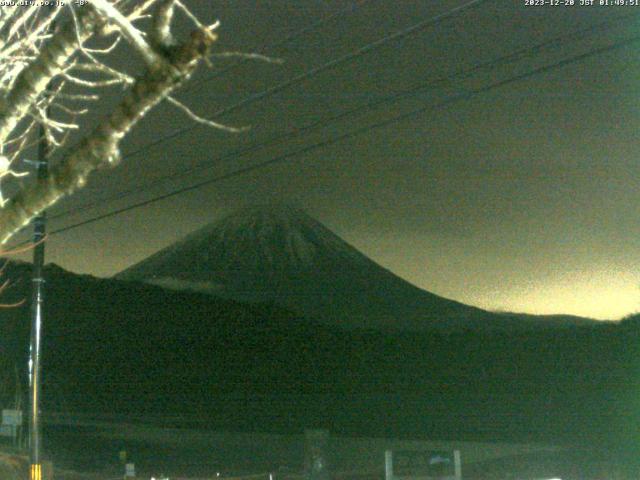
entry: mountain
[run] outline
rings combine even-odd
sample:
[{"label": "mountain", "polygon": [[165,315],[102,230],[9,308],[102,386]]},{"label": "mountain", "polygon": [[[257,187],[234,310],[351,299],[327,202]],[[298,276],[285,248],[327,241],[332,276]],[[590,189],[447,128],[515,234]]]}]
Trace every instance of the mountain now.
[{"label": "mountain", "polygon": [[117,275],[116,279],[142,281],[174,289],[204,292],[239,301],[270,303],[323,323],[352,328],[406,330],[481,328],[493,329],[531,328],[589,323],[587,319],[562,315],[546,317],[540,316],[493,313],[448,299],[420,289],[397,276],[374,262],[301,210],[282,205],[263,207],[250,207],[231,214],[193,233]]}]

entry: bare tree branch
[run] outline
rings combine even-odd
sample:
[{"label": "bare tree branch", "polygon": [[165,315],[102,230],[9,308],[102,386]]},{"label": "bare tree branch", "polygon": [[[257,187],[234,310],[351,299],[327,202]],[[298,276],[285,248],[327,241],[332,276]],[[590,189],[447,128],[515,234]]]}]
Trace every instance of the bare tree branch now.
[{"label": "bare tree branch", "polygon": [[200,61],[208,56],[209,48],[216,37],[210,30],[198,30],[193,32],[188,42],[171,50],[159,65],[155,65],[147,70],[132,86],[122,101],[108,117],[90,134],[68,151],[52,169],[47,180],[40,180],[22,190],[0,210],[0,240],[4,243],[18,230],[29,222],[32,218],[62,197],[70,194],[85,184],[90,173],[98,168],[119,162],[119,144],[127,132],[153,107],[166,98],[179,86],[190,77]]},{"label": "bare tree branch", "polygon": [[[88,0],[88,4],[77,8],[71,3],[64,9],[8,8],[0,10],[0,178],[18,187],[16,195],[5,202],[0,188],[0,242],[4,243],[34,217],[63,197],[82,187],[94,170],[116,164],[120,159],[120,143],[140,119],[160,102],[166,100],[181,110],[193,121],[232,132],[247,130],[219,124],[196,114],[191,108],[172,97],[173,92],[189,78],[199,63],[209,61],[210,47],[217,38],[214,32],[220,22],[208,26],[197,18],[181,0]],[[41,127],[51,148],[48,152],[52,166],[47,179],[31,179],[26,183],[14,178],[25,175],[16,165],[34,143],[36,127]],[[89,133],[83,133],[79,116],[89,111],[86,103],[100,100],[97,88],[123,88],[122,101]],[[172,34],[171,28],[176,14],[184,15],[196,28],[187,41],[179,44]],[[122,67],[112,66],[111,55],[125,48],[132,50],[144,61]],[[259,55],[223,51],[218,57],[238,56],[272,62],[278,61]],[[145,73],[134,78],[140,63]],[[68,145],[72,137],[76,144]]]},{"label": "bare tree branch", "polygon": [[156,68],[161,64],[163,60],[146,41],[139,30],[121,13],[107,0],[90,0],[93,5],[104,18],[113,23],[118,27],[126,39],[143,58],[148,67]]},{"label": "bare tree branch", "polygon": [[153,19],[153,24],[151,32],[151,38],[154,44],[161,48],[167,48],[174,44],[174,40],[171,33],[170,27],[174,12],[175,0],[163,0],[159,5]]},{"label": "bare tree branch", "polygon": [[95,14],[89,9],[84,9],[79,16],[78,31],[72,22],[67,23],[65,27],[45,43],[37,58],[20,72],[12,88],[4,98],[0,99],[0,144],[4,143],[18,123],[27,113],[47,87],[51,79],[63,71],[70,58],[79,49],[78,38],[83,41],[92,35],[99,21]]},{"label": "bare tree branch", "polygon": [[191,119],[196,122],[213,128],[218,129],[232,133],[238,133],[243,132],[249,130],[249,127],[233,127],[216,122],[202,117],[198,115],[194,112],[187,106],[181,102],[172,97],[167,97],[167,101],[178,108],[182,111]]},{"label": "bare tree branch", "polygon": [[279,58],[270,57],[262,54],[256,53],[251,53],[231,51],[227,51],[225,52],[218,52],[211,55],[211,57],[224,58],[242,58],[248,60],[255,60],[262,61],[268,63],[281,64],[285,62]]}]

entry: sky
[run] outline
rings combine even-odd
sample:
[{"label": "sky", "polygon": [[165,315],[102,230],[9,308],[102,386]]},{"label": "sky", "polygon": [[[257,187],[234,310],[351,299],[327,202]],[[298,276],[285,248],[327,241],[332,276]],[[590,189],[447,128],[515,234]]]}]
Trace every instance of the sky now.
[{"label": "sky", "polygon": [[[116,273],[235,208],[254,203],[277,201],[298,205],[378,263],[421,288],[461,302],[493,310],[539,313],[564,313],[614,320],[640,310],[640,213],[639,119],[640,42],[595,53],[640,34],[640,7],[526,6],[524,1],[488,0],[449,18],[408,33],[413,26],[462,6],[469,1],[308,0],[218,1],[192,0],[189,4],[202,20],[221,19],[217,51],[261,52],[282,59],[282,64],[214,58],[214,69],[200,72],[178,97],[205,117],[228,108],[221,120],[231,125],[252,127],[246,133],[232,134],[199,126],[168,105],[159,106],[123,143],[124,161],[115,169],[96,172],[85,189],[51,209],[50,229],[54,231],[174,190],[287,155],[285,160],[49,237],[46,259],[72,271],[106,277]],[[285,139],[240,155],[236,152],[286,133]],[[374,106],[376,102],[419,85],[424,89]],[[296,136],[290,133],[324,119],[325,126]],[[359,113],[332,122],[326,119],[366,104]],[[527,77],[527,73],[581,55],[579,59]],[[104,93],[104,105],[114,104],[119,91]],[[520,50],[525,53],[510,61],[494,60]],[[473,66],[494,61],[491,67],[468,73]],[[594,27],[582,36],[569,34]],[[85,118],[87,128],[98,117]],[[485,88],[511,78],[505,85]],[[351,137],[331,140],[357,130]],[[545,41],[548,47],[532,49]]]}]

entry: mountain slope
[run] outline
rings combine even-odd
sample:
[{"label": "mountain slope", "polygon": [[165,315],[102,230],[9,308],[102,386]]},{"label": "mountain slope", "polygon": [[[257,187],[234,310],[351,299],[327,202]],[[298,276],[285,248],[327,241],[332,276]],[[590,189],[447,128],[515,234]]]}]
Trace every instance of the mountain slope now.
[{"label": "mountain slope", "polygon": [[[117,279],[143,281],[171,288],[205,292],[240,301],[272,303],[321,322],[359,328],[414,330],[435,329],[486,328],[508,329],[540,326],[542,317],[492,313],[441,297],[413,286],[369,259],[318,222],[300,210],[285,206],[245,208],[199,230],[117,275]],[[554,325],[582,323],[587,320],[561,315],[546,323]]]},{"label": "mountain slope", "polygon": [[[476,331],[399,333],[353,331],[322,326],[272,306],[243,304],[209,295],[164,289],[159,286],[76,275],[51,265],[46,270],[46,295],[43,334],[43,411],[136,418],[143,414],[172,421],[177,415],[194,428],[295,433],[307,428],[327,428],[344,435],[471,440],[580,442],[591,445],[636,445],[638,418],[638,325],[632,322],[560,329],[499,332]],[[26,381],[29,328],[29,302],[18,308],[0,309],[0,365],[17,365]],[[15,286],[4,293],[3,301],[12,302],[29,297],[31,267],[13,263],[4,270]]]}]

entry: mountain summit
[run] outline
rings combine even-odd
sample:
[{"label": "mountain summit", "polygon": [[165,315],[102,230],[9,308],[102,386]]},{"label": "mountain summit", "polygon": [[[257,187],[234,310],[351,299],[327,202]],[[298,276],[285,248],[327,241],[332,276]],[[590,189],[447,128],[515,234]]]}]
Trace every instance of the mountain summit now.
[{"label": "mountain summit", "polygon": [[[175,289],[205,292],[240,301],[271,303],[320,322],[358,328],[414,330],[463,328],[512,328],[541,323],[537,317],[495,314],[429,293],[414,286],[375,263],[303,211],[291,206],[249,207],[231,214],[193,233],[117,275],[117,279],[141,281]],[[566,323],[569,319],[562,316],[551,324]]]}]

